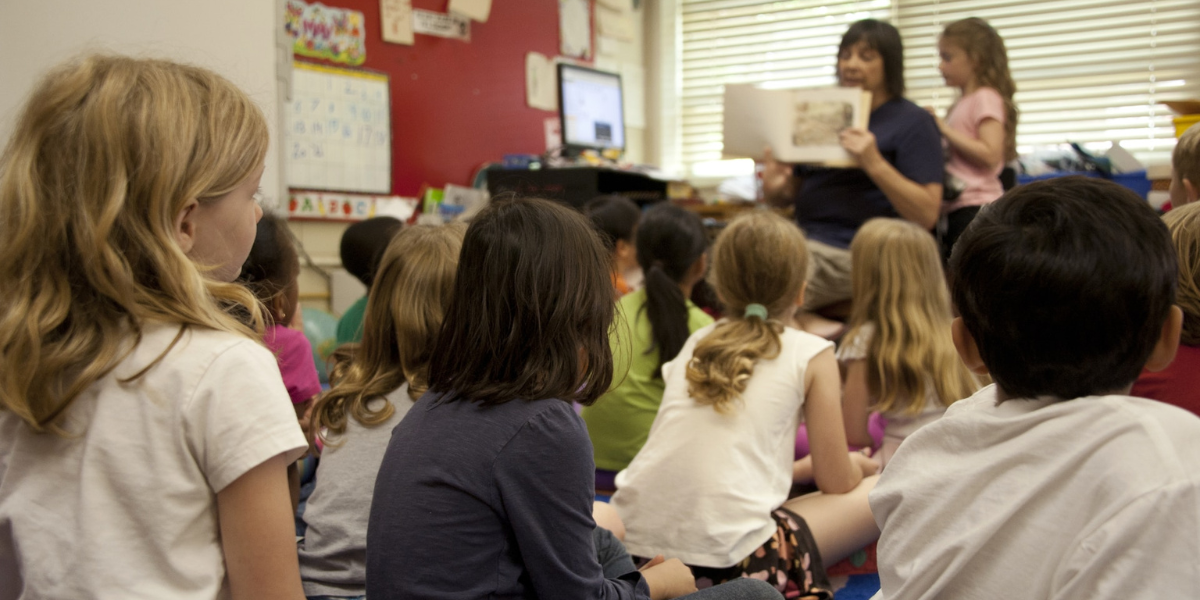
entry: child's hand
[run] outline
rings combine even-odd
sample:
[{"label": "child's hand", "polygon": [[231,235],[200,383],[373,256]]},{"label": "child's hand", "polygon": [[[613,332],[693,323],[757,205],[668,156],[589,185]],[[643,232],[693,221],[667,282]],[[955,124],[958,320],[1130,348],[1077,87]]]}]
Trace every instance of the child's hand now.
[{"label": "child's hand", "polygon": [[640,570],[649,587],[652,600],[668,600],[697,591],[694,578],[689,568],[676,558],[665,560],[662,555],[657,555],[646,564]]},{"label": "child's hand", "polygon": [[852,463],[861,470],[863,478],[876,474],[880,470],[881,466],[877,460],[872,457],[872,452],[871,448],[864,448],[858,451],[850,452],[850,458]]},{"label": "child's hand", "polygon": [[840,133],[840,142],[842,147],[855,158],[859,165],[865,169],[878,161],[883,160],[878,148],[875,136],[868,130],[860,128],[847,128]]}]

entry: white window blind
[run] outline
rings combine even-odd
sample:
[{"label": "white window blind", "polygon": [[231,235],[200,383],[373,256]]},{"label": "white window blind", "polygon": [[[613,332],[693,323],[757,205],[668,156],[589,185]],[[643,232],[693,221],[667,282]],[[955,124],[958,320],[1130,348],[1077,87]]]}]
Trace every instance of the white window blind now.
[{"label": "white window blind", "polygon": [[836,84],[835,69],[838,43],[850,23],[867,18],[890,19],[892,0],[788,0],[769,2],[749,0],[678,0],[682,34],[680,65],[682,84],[680,92],[682,149],[682,160],[691,175],[700,177],[730,174],[752,170],[749,161],[733,165],[722,161],[722,93],[726,83],[758,83],[780,88],[827,86]]},{"label": "white window blind", "polygon": [[908,98],[920,105],[933,105],[943,114],[958,92],[946,87],[937,69],[937,37],[946,23],[970,16],[986,19],[1005,39],[1012,73],[1018,90],[1015,99],[1020,112],[1017,139],[1019,152],[1066,142],[1080,142],[1091,149],[1104,150],[1114,139],[1145,163],[1168,163],[1175,140],[1170,111],[1161,101],[1200,98],[1200,0],[898,0],[896,22],[904,41]]}]

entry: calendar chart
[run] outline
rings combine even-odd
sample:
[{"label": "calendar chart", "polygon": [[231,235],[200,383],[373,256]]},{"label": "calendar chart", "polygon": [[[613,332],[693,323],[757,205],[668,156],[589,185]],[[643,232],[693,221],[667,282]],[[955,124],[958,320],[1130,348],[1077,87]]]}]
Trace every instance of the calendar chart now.
[{"label": "calendar chart", "polygon": [[292,101],[287,106],[286,137],[287,177],[289,188],[387,194],[391,192],[391,132],[388,76],[376,73],[328,67],[298,62],[294,64]]}]

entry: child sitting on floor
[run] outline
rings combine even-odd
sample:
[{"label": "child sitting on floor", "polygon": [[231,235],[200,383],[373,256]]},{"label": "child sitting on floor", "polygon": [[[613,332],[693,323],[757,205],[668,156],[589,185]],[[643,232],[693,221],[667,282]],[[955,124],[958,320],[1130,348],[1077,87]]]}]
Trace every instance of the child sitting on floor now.
[{"label": "child sitting on floor", "polygon": [[918,430],[899,448],[869,499],[882,532],[877,549],[883,597],[889,600],[925,598],[983,599],[1013,595],[1064,600],[1102,598],[1178,598],[1200,588],[1196,539],[1200,539],[1200,419],[1180,408],[1127,395],[1142,368],[1161,369],[1175,356],[1182,316],[1174,302],[1178,272],[1168,230],[1142,198],[1115,183],[1097,179],[1069,177],[1020,186],[982,211],[956,244],[950,263],[953,299],[961,316],[951,324],[955,345],[967,367],[996,381],[970,398],[954,403],[941,419]]},{"label": "child sitting on floor", "polygon": [[583,212],[589,217],[604,241],[613,258],[613,282],[618,297],[624,296],[635,290],[627,281],[626,273],[639,267],[635,239],[638,222],[641,216],[641,212],[636,204],[626,197],[617,195],[608,195],[594,198],[583,207]]},{"label": "child sitting on floor", "polygon": [[[877,534],[865,497],[873,482],[847,454],[838,372],[831,341],[783,325],[803,302],[808,258],[804,236],[796,225],[768,211],[751,211],[734,219],[719,236],[712,251],[713,265],[710,281],[727,310],[725,319],[694,332],[674,359],[663,366],[665,393],[645,446],[618,477],[613,503],[627,528],[626,545],[634,556],[676,555],[692,568],[699,587],[746,577],[764,578],[785,595],[832,597],[821,559],[836,561],[874,539]],[[819,489],[830,494],[787,499],[798,469],[806,463]],[[792,462],[795,435],[801,418],[809,424],[812,461]]]},{"label": "child sitting on floor", "polygon": [[1179,276],[1176,303],[1183,311],[1183,320],[1180,346],[1173,362],[1166,368],[1157,372],[1145,370],[1134,384],[1130,395],[1153,399],[1175,405],[1200,416],[1200,204],[1191,203],[1171,210],[1163,218],[1171,234],[1179,266]]},{"label": "child sitting on floor", "polygon": [[882,447],[876,455],[881,465],[885,465],[904,438],[920,427],[939,418],[950,404],[975,392],[979,386],[972,374],[965,368],[955,352],[950,334],[951,310],[937,243],[928,232],[906,220],[877,218],[867,222],[854,237],[851,246],[854,300],[848,332],[836,354],[844,377],[843,408],[845,412],[847,439],[851,445],[870,446],[874,441],[869,430],[870,411],[880,411],[887,420]]},{"label": "child sitting on floor", "polygon": [[442,226],[413,226],[398,232],[384,252],[369,295],[361,344],[339,348],[331,378],[333,387],[316,402],[312,418],[313,434],[325,441],[314,487],[304,514],[307,535],[299,547],[300,569],[307,596],[360,597],[366,593],[366,552],[367,524],[375,478],[393,430],[428,386],[429,359],[451,294],[465,227],[458,223]]}]

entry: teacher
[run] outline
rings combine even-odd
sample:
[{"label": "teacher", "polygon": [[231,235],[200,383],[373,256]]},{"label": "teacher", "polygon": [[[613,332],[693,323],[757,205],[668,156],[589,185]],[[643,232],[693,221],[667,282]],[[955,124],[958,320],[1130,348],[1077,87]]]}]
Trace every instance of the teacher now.
[{"label": "teacher", "polygon": [[795,218],[807,237],[811,264],[801,325],[814,320],[812,312],[851,299],[851,262],[849,244],[860,226],[873,217],[900,217],[932,230],[937,220],[942,199],[943,161],[941,138],[933,116],[904,97],[903,50],[899,32],[890,24],[874,20],[864,20],[853,23],[841,40],[837,62],[837,78],[842,87],[860,87],[872,94],[868,129],[849,128],[840,132],[840,144],[857,162],[860,168],[840,169],[785,164],[774,160],[768,148],[764,162],[763,194],[775,205],[795,205]]}]

